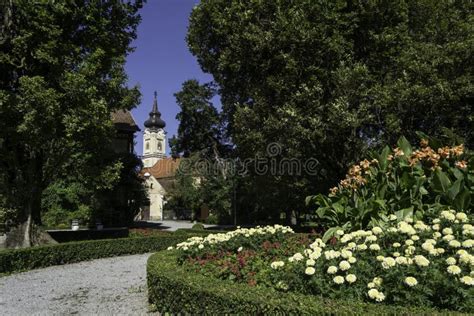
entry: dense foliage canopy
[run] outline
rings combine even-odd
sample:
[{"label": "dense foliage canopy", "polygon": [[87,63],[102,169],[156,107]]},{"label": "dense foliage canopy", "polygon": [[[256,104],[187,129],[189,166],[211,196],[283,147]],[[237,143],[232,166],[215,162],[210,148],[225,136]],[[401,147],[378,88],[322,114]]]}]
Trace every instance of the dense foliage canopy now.
[{"label": "dense foliage canopy", "polygon": [[91,203],[91,195],[101,190],[112,190],[119,179],[124,162],[110,156],[110,142],[114,132],[110,113],[116,109],[130,109],[138,103],[139,93],[138,88],[130,88],[125,85],[127,78],[124,69],[125,56],[131,51],[130,44],[136,35],[136,27],[140,20],[138,13],[143,1],[106,1],[100,0],[44,1],[12,0],[7,2],[2,8],[7,14],[1,20],[0,53],[0,196],[3,217],[9,214],[14,220],[41,223],[41,198],[44,190],[55,181],[62,180],[61,184],[70,183],[74,186],[78,183],[89,192],[87,203]]},{"label": "dense foliage canopy", "polygon": [[[450,131],[464,138],[464,143],[468,148],[473,146],[474,64],[472,57],[474,36],[474,5],[467,1],[347,1],[280,0],[273,1],[204,0],[192,11],[187,39],[192,53],[196,56],[203,70],[211,74],[218,86],[229,135],[236,147],[236,156],[243,160],[258,157],[274,158],[278,161],[291,158],[304,162],[311,158],[318,160],[318,173],[291,175],[249,173],[244,191],[253,206],[246,209],[259,209],[268,213],[304,209],[303,198],[313,192],[323,192],[336,183],[350,164],[361,159],[367,148],[394,144],[402,134],[411,142],[417,140],[416,132],[420,131],[433,136],[444,135]],[[271,142],[278,144],[281,149],[278,155],[269,155],[267,148]]]}]

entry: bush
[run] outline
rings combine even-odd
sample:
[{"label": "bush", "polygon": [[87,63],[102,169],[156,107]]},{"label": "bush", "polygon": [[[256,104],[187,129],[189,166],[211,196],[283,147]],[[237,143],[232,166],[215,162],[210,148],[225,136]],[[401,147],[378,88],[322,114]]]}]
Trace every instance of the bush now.
[{"label": "bush", "polygon": [[326,243],[320,238],[307,242],[299,242],[289,228],[279,226],[250,229],[239,229],[233,232],[202,237],[193,237],[175,247],[180,250],[177,260],[187,271],[225,280],[266,287],[283,292],[294,292],[335,299],[346,299],[362,302],[382,302],[382,304],[431,307],[474,313],[474,271],[473,239],[474,233],[473,219],[464,213],[445,210],[429,224],[419,221],[413,222],[412,218],[401,219],[392,214],[388,225],[384,228],[376,227],[369,231],[359,230],[347,234],[341,230],[336,233],[337,237]]},{"label": "bush", "polygon": [[278,292],[270,288],[249,286],[198,274],[191,274],[181,266],[177,265],[176,251],[164,251],[153,255],[149,259],[147,265],[147,278],[149,303],[153,304],[161,314],[170,313],[216,315],[233,314],[251,315],[260,314],[278,315],[295,314],[303,314],[308,315],[327,314],[437,314],[435,310],[419,307],[410,307],[388,306],[341,300],[331,300],[303,294]]},{"label": "bush", "polygon": [[204,225],[200,223],[197,223],[193,225],[192,228],[194,230],[203,230],[205,229]]},{"label": "bush", "polygon": [[167,236],[139,238],[128,238],[73,242],[61,244],[35,247],[20,249],[0,251],[0,274],[10,273],[32,269],[77,262],[82,261],[115,256],[127,255],[159,251],[179,242],[186,239],[190,235],[173,235]]},{"label": "bush", "polygon": [[325,227],[332,227],[325,236],[325,240],[332,236],[337,229],[364,229],[368,227],[380,226],[387,221],[387,215],[395,213],[400,217],[410,216],[416,219],[433,217],[443,209],[452,208],[469,214],[474,207],[474,155],[461,145],[451,147],[443,146],[436,140],[425,137],[420,144],[421,148],[414,150],[405,138],[401,138],[398,142],[398,147],[392,150],[387,147],[380,152],[361,162],[351,167],[345,179],[327,195],[308,196],[307,203],[317,206],[316,213],[319,224]]}]

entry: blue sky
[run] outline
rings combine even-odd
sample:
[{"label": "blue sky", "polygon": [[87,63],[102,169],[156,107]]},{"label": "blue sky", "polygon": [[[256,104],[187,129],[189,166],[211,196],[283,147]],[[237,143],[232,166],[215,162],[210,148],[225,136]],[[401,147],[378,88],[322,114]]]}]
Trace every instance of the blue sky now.
[{"label": "blue sky", "polygon": [[[213,80],[211,76],[202,72],[194,56],[189,52],[185,38],[187,30],[189,17],[193,7],[200,1],[197,0],[148,0],[141,12],[142,21],[138,28],[138,36],[133,44],[135,51],[127,57],[126,70],[129,77],[129,85],[139,84],[142,95],[141,104],[131,112],[143,132],[143,124],[151,110],[153,99],[153,93],[156,89],[158,96],[158,107],[167,125],[165,129],[169,138],[177,132],[178,123],[175,118],[179,110],[173,94],[181,89],[181,85],[185,80],[194,78],[203,83]],[[137,154],[142,155],[142,131],[136,134],[136,143],[135,150]],[[169,154],[169,147],[167,141],[167,151]]]}]

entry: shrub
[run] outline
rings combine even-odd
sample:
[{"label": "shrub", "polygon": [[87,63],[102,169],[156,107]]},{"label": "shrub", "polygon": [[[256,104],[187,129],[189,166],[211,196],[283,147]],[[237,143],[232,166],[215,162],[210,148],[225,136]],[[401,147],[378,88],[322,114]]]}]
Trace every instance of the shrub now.
[{"label": "shrub", "polygon": [[394,305],[433,307],[474,313],[473,299],[474,295],[474,256],[472,252],[474,245],[474,228],[472,219],[465,213],[445,210],[429,224],[411,218],[399,219],[394,213],[389,216],[390,222],[384,227],[375,227],[371,230],[359,230],[349,233],[339,230],[329,244],[319,238],[308,244],[301,243],[292,248],[284,242],[292,235],[289,228],[267,227],[256,229],[251,233],[244,229],[229,233],[192,238],[177,245],[179,262],[189,271],[199,271],[208,276],[236,282],[246,282],[250,285],[263,285],[281,292],[293,292],[335,299],[345,299]]},{"label": "shrub", "polygon": [[193,225],[192,228],[194,230],[203,230],[205,229],[204,225],[200,223],[197,223]]},{"label": "shrub", "polygon": [[400,218],[410,216],[419,219],[423,216],[432,217],[445,208],[453,208],[459,211],[470,213],[474,206],[474,155],[461,145],[450,147],[441,145],[437,140],[424,138],[421,142],[420,148],[415,150],[404,137],[398,141],[398,147],[392,150],[387,147],[377,154],[372,154],[369,160],[365,160],[351,167],[345,179],[327,195],[321,194],[307,198],[307,203],[317,206],[316,213],[319,223],[325,227],[332,227],[325,236],[325,240],[332,236],[337,229],[364,229],[368,227],[380,226],[387,221],[387,215],[394,213]]},{"label": "shrub", "polygon": [[114,256],[137,254],[162,250],[185,239],[190,235],[179,235],[161,236],[142,238],[125,238],[105,240],[84,241],[20,249],[0,251],[0,274],[16,272],[26,270],[70,263]]},{"label": "shrub", "polygon": [[148,302],[153,304],[161,314],[171,313],[213,315],[238,314],[246,315],[267,314],[287,315],[350,314],[437,314],[436,310],[420,307],[407,307],[379,305],[345,300],[333,300],[291,292],[284,293],[276,291],[270,288],[250,286],[246,284],[239,284],[196,273],[191,275],[184,267],[177,265],[176,251],[165,251],[152,255],[149,259],[147,265]]}]

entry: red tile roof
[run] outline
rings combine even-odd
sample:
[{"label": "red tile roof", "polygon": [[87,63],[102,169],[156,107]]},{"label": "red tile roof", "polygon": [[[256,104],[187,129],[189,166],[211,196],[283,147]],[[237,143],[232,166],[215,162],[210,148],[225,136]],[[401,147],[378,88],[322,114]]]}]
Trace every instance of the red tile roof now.
[{"label": "red tile roof", "polygon": [[142,170],[142,174],[145,174],[147,172],[157,179],[167,178],[171,178],[174,177],[179,166],[180,162],[180,158],[165,158],[161,159],[151,167],[149,168],[145,168]]}]

